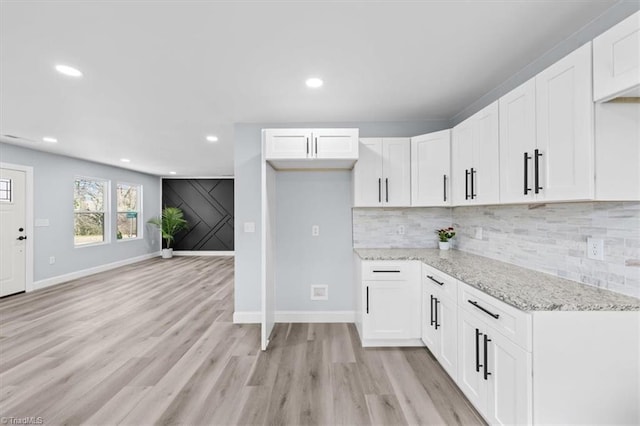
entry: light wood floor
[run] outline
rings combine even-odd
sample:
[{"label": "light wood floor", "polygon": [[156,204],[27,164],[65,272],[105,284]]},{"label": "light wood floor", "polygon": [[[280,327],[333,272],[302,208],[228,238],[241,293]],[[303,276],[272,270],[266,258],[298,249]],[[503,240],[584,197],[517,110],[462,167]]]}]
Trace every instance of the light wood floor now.
[{"label": "light wood floor", "polygon": [[180,257],[170,260],[154,259],[35,292],[0,299],[0,418],[41,417],[45,424],[172,424],[199,425],[266,424],[270,425],[335,424],[482,424],[481,419],[425,348],[395,349],[362,349],[353,324],[277,324],[269,352],[259,352],[259,325],[232,325],[233,297],[233,258]]}]

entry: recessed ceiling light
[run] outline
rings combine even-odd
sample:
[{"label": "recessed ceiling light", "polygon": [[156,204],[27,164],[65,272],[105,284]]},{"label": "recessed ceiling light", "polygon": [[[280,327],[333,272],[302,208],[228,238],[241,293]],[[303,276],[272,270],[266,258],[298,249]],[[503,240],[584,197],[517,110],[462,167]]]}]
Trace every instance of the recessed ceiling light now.
[{"label": "recessed ceiling light", "polygon": [[59,73],[69,76],[74,77],[82,77],[83,73],[79,70],[70,66],[66,65],[59,64],[55,66],[55,68]]},{"label": "recessed ceiling light", "polygon": [[125,163],[129,163],[131,160],[127,158],[121,158],[120,161]]},{"label": "recessed ceiling light", "polygon": [[323,81],[319,78],[314,78],[308,78],[305,83],[310,88],[320,88],[322,85],[323,87]]},{"label": "recessed ceiling light", "polygon": [[208,135],[207,137],[206,135],[206,140],[210,142],[216,142],[218,141],[218,137],[214,135]]},{"label": "recessed ceiling light", "polygon": [[44,137],[41,139],[45,142],[52,143],[56,143],[59,141],[55,138],[51,137]]},{"label": "recessed ceiling light", "polygon": [[176,175],[176,172],[174,171],[170,171],[169,174],[172,175]]}]

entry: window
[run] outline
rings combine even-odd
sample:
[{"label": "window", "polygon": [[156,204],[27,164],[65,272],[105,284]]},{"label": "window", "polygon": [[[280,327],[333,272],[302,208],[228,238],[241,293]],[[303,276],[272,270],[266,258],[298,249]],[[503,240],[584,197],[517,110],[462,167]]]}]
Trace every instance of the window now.
[{"label": "window", "polygon": [[78,246],[100,243],[108,241],[107,233],[108,215],[108,194],[109,182],[105,180],[90,178],[78,177],[75,180],[74,197],[74,244]]},{"label": "window", "polygon": [[123,183],[117,183],[116,195],[117,197],[117,231],[116,236],[118,240],[125,240],[138,238],[142,237],[142,227],[140,226],[141,212],[142,186],[138,185]]},{"label": "window", "polygon": [[0,180],[0,200],[1,202],[12,203],[13,199],[12,195],[12,180],[3,178],[1,179]]}]

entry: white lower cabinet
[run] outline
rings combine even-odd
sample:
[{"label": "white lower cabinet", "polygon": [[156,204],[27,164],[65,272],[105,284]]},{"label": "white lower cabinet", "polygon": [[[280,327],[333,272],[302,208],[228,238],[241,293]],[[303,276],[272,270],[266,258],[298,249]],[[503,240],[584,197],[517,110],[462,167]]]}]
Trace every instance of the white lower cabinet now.
[{"label": "white lower cabinet", "polygon": [[422,340],[447,373],[455,380],[457,376],[458,338],[458,322],[456,293],[457,289],[457,281],[452,278],[438,272],[423,264],[422,269]]},{"label": "white lower cabinet", "polygon": [[363,261],[361,265],[362,269],[362,322],[361,339],[364,346],[420,346],[420,261]]}]

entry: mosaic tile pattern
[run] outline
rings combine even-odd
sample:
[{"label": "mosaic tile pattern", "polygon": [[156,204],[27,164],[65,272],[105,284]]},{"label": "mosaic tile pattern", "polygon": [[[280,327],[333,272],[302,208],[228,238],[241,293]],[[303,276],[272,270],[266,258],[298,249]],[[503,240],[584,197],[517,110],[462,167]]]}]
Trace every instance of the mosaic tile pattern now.
[{"label": "mosaic tile pattern", "polygon": [[[434,248],[438,245],[434,229],[452,224],[458,233],[453,242],[454,248],[460,250],[636,297],[640,297],[640,202],[587,202],[538,205],[515,205],[444,208],[403,208],[395,209],[353,208],[353,236],[354,248]],[[587,237],[603,238],[605,247],[604,261],[586,259],[586,243]],[[482,240],[474,239],[477,227],[482,227]],[[400,225],[405,226],[405,235],[399,235],[397,231]]]}]

